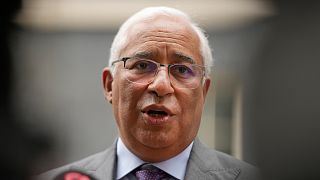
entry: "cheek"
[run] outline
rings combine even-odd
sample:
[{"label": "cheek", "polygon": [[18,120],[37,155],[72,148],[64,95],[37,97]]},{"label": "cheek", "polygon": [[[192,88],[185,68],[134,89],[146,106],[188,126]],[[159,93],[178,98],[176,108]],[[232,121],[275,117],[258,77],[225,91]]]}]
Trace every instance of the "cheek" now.
[{"label": "cheek", "polygon": [[118,102],[117,106],[118,110],[117,114],[119,118],[118,118],[122,126],[127,126],[132,127],[135,119],[137,119],[139,115],[139,109],[137,108],[137,104],[142,95],[144,91],[143,87],[138,86],[133,84],[129,82],[125,79],[118,83],[120,84],[117,91],[118,95]]},{"label": "cheek", "polygon": [[197,129],[197,128],[199,125],[201,118],[202,111],[203,107],[203,102],[204,104],[202,93],[199,91],[191,91],[189,92],[180,93],[180,96],[178,96],[180,105],[182,110],[181,117],[183,128],[187,129],[188,127],[190,131],[190,128]]},{"label": "cheek", "polygon": [[126,114],[130,112],[134,112],[135,108],[135,104],[137,103],[138,97],[138,91],[132,86],[129,85],[131,84],[125,84],[121,87],[120,85],[119,94],[119,107],[121,108],[120,111],[124,114]]},{"label": "cheek", "polygon": [[[178,93],[177,93],[176,97],[177,96],[180,106],[184,108],[181,109],[185,112],[195,112],[196,109],[200,108],[202,108],[198,106],[202,106],[203,102],[203,98],[202,94],[199,90],[195,91],[191,91],[191,90],[184,92],[182,91]],[[190,114],[192,113],[188,113],[186,114]]]}]

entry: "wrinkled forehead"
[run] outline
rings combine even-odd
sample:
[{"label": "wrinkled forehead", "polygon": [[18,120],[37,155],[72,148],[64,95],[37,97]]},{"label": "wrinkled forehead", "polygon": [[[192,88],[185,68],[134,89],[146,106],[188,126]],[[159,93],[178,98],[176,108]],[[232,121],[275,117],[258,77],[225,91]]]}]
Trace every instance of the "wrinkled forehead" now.
[{"label": "wrinkled forehead", "polygon": [[180,17],[171,17],[163,15],[160,15],[155,17],[143,20],[130,26],[128,30],[128,43],[122,50],[122,52],[127,51],[132,48],[135,48],[146,41],[152,41],[157,42],[161,41],[167,43],[171,43],[176,44],[180,46],[185,49],[192,50],[192,53],[196,56],[200,56],[200,42],[199,38],[197,34],[193,29],[191,25],[187,20]]},{"label": "wrinkled forehead", "polygon": [[154,17],[143,20],[132,25],[129,29],[128,33],[129,39],[131,38],[135,38],[140,35],[149,31],[157,31],[172,32],[176,33],[183,34],[186,36],[195,43],[199,42],[199,39],[196,33],[191,26],[190,22],[189,22],[185,19],[181,17],[159,15]]}]

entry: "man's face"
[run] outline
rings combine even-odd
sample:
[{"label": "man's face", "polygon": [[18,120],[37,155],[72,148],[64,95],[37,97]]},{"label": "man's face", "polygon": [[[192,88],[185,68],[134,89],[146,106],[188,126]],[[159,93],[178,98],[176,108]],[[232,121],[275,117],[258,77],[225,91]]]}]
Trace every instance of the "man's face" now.
[{"label": "man's face", "polygon": [[[123,61],[116,63],[116,71],[112,79],[109,68],[105,68],[103,77],[106,97],[112,104],[121,139],[132,152],[145,161],[156,162],[168,159],[183,151],[192,141],[195,137],[199,128],[205,97],[210,84],[210,79],[205,79],[205,84],[201,83],[196,89],[178,88],[171,85],[168,73],[168,68],[161,68],[152,83],[145,85],[137,84],[130,82],[126,79],[123,66]],[[163,64],[172,64],[181,62],[186,60],[186,57],[193,59],[194,63],[199,65],[203,65],[202,59],[199,49],[199,40],[196,34],[186,22],[180,19],[170,19],[167,17],[159,17],[153,20],[139,23],[132,26],[129,31],[129,42],[121,52],[120,57],[129,57],[137,55],[144,57]]]}]

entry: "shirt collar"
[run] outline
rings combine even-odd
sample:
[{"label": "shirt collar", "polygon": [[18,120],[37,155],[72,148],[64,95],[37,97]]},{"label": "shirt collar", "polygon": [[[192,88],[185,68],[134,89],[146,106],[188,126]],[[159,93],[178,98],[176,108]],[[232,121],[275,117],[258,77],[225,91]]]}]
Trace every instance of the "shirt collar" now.
[{"label": "shirt collar", "polygon": [[143,164],[144,162],[136,156],[130,151],[127,148],[122,141],[121,138],[118,138],[117,145],[117,179],[119,179],[123,177],[129,173],[137,167]]},{"label": "shirt collar", "polygon": [[[127,148],[122,141],[121,138],[118,138],[117,145],[117,179],[119,179],[125,176],[133,170],[139,166],[147,162],[144,161],[140,159],[130,151]],[[159,168],[178,179],[183,179],[186,171],[187,164],[190,154],[192,148],[193,142],[184,150],[184,151],[168,160],[156,163],[150,163],[153,165]]]}]

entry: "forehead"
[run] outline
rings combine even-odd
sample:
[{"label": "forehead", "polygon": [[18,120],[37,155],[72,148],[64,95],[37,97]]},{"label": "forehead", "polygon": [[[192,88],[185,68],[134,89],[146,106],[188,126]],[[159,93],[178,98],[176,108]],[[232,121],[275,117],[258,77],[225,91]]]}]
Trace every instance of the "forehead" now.
[{"label": "forehead", "polygon": [[156,57],[163,56],[172,56],[178,54],[184,55],[190,57],[196,61],[201,59],[200,52],[200,42],[198,36],[187,21],[181,18],[174,18],[166,16],[157,16],[157,17],[143,21],[133,25],[129,28],[128,39],[128,43],[125,47],[121,52],[121,56],[131,56],[138,52],[150,52],[152,56]]}]

